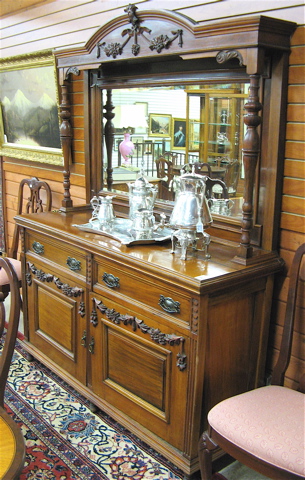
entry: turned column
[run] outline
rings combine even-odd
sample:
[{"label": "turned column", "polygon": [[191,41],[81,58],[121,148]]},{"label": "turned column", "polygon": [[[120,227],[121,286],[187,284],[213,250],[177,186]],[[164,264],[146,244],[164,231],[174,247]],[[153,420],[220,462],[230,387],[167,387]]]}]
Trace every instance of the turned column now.
[{"label": "turned column", "polygon": [[260,137],[257,129],[261,123],[261,118],[258,114],[262,108],[258,95],[260,76],[259,74],[250,75],[249,98],[244,107],[247,113],[244,117],[244,122],[247,127],[247,130],[244,139],[242,153],[243,151],[243,159],[245,175],[244,200],[242,208],[241,239],[235,260],[241,263],[247,263],[247,260],[251,258],[253,254],[253,249],[251,245],[251,232],[253,225],[253,192],[256,167],[260,150]]},{"label": "turned column", "polygon": [[73,135],[72,128],[70,121],[71,115],[71,106],[69,100],[69,89],[68,85],[69,79],[69,74],[72,73],[79,76],[79,70],[75,67],[70,67],[67,71],[61,86],[61,93],[60,116],[62,121],[60,127],[60,135],[64,161],[63,181],[64,193],[64,197],[62,201],[62,206],[61,211],[65,211],[65,209],[72,208],[73,204],[70,193],[70,165],[72,158],[71,148]]},{"label": "turned column", "polygon": [[106,120],[104,129],[105,135],[105,141],[107,156],[107,186],[108,190],[112,191],[113,175],[112,160],[112,156],[114,137],[114,126],[112,120],[115,115],[113,112],[114,108],[115,108],[112,102],[112,91],[107,89],[107,99],[106,103],[104,107],[105,111],[104,116]]}]

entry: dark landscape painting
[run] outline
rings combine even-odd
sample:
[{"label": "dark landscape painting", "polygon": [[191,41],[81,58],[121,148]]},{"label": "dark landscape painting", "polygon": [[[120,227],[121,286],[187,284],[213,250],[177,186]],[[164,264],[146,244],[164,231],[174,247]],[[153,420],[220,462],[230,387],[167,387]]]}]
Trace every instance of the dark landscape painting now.
[{"label": "dark landscape painting", "polygon": [[4,133],[4,143],[36,147],[61,148],[59,132],[59,118],[58,113],[54,70],[53,66],[42,66],[40,67],[28,68],[3,72],[0,73],[1,99],[2,114]]}]

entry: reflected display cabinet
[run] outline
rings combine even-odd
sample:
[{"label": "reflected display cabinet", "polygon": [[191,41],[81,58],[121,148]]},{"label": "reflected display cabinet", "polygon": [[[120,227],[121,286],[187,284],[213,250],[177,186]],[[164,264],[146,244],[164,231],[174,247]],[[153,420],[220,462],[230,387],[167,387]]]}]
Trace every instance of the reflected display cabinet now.
[{"label": "reflected display cabinet", "polygon": [[[199,469],[197,447],[200,434],[207,426],[206,418],[210,408],[223,399],[264,384],[265,364],[274,277],[284,266],[276,251],[279,222],[279,199],[283,170],[283,160],[288,61],[291,35],[296,26],[292,23],[266,17],[254,17],[200,25],[187,18],[168,11],[139,11],[135,5],[129,5],[121,15],[100,28],[84,46],[55,52],[61,93],[61,137],[65,162],[63,176],[63,199],[60,211],[16,216],[21,232],[25,338],[24,347],[29,353],[44,362],[89,399],[93,405],[106,412],[183,470],[185,479],[196,478]],[[187,124],[186,159],[193,149],[198,151],[201,160],[213,161],[226,156],[233,160],[242,152],[242,178],[244,190],[239,202],[240,210],[233,216],[214,215],[211,228],[210,260],[200,250],[192,252],[185,261],[171,252],[170,243],[125,245],[100,231],[83,230],[92,215],[90,201],[93,196],[115,195],[113,202],[115,215],[123,219],[129,215],[129,198],[127,192],[115,190],[113,183],[113,160],[115,129],[113,123],[115,90],[122,89],[141,91],[148,88],[166,90],[166,99],[171,98],[170,92],[186,95],[188,101],[197,101],[198,117],[168,110],[168,117],[185,118]],[[83,82],[87,205],[74,207],[70,189],[70,166],[73,161],[73,86],[80,78]],[[174,203],[160,198],[155,201],[154,213],[157,222],[162,214],[168,220]],[[148,115],[153,107],[148,103]]]},{"label": "reflected display cabinet", "polygon": [[[244,104],[249,94],[240,92],[244,88],[244,83],[233,91],[229,88],[225,88],[225,93],[220,93],[220,89],[199,89],[187,91],[187,125],[186,136],[188,140],[187,145],[187,154],[190,152],[198,152],[200,161],[215,164],[219,160],[223,162],[237,161],[241,156],[242,141],[245,133],[243,120]],[[195,120],[193,112],[199,112]]]}]

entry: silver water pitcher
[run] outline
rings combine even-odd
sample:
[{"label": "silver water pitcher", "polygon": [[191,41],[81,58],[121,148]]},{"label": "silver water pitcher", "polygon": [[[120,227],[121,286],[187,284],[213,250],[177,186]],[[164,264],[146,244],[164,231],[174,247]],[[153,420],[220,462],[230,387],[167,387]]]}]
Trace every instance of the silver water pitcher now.
[{"label": "silver water pitcher", "polygon": [[193,168],[192,172],[182,175],[179,179],[179,190],[169,222],[171,228],[176,229],[180,229],[195,230],[202,233],[204,227],[208,226],[212,223],[212,219],[205,195],[206,185],[204,180],[204,176],[195,173]]},{"label": "silver water pitcher", "polygon": [[172,213],[170,217],[169,224],[173,230],[172,235],[172,253],[175,253],[177,243],[181,249],[181,259],[186,260],[188,247],[192,247],[193,250],[199,250],[199,242],[201,245],[200,249],[204,250],[206,259],[211,258],[208,252],[208,248],[210,241],[210,236],[204,230],[213,222],[205,194],[206,186],[204,176],[196,174],[193,167],[192,172],[184,174],[179,178],[179,190]]}]

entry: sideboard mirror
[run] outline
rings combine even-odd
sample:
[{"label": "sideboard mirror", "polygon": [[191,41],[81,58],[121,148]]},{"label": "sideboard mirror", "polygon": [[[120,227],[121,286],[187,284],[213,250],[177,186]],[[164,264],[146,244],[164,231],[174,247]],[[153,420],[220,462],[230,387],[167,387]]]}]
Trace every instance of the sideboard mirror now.
[{"label": "sideboard mirror", "polygon": [[[197,162],[205,164],[208,174],[221,179],[231,171],[230,189],[234,207],[228,212],[214,212],[211,232],[217,241],[233,242],[237,244],[237,259],[242,263],[251,262],[254,249],[275,250],[279,225],[278,186],[282,180],[284,152],[285,107],[287,91],[287,75],[290,39],[296,24],[262,16],[206,25],[200,25],[188,18],[168,11],[139,11],[135,5],[129,5],[121,16],[112,20],[97,31],[84,47],[55,52],[62,92],[61,115],[62,120],[61,133],[65,163],[63,212],[74,206],[69,191],[69,169],[71,154],[73,115],[71,121],[71,91],[80,74],[84,87],[85,149],[88,204],[93,195],[105,195],[110,190],[116,192],[115,207],[122,216],[128,213],[128,184],[140,170],[159,185],[159,199],[156,203],[156,212],[169,214],[173,206],[172,178],[162,176],[156,167],[159,157],[167,159],[175,177],[185,165]],[[127,163],[120,155],[119,145],[124,138],[124,133],[130,133],[135,148]]]},{"label": "sideboard mirror", "polygon": [[[142,170],[147,178],[158,186],[158,197],[160,201],[175,201],[175,182],[182,169],[199,162],[203,164],[202,173],[225,182],[231,201],[231,207],[225,212],[218,212],[214,207],[213,214],[240,218],[242,214],[242,202],[244,186],[244,175],[242,159],[242,143],[245,132],[245,126],[243,122],[244,104],[248,95],[248,83],[208,85],[204,88],[198,85],[176,85],[164,87],[152,87],[117,89],[112,90],[114,136],[111,162],[112,168],[112,184],[107,183],[107,173],[108,159],[105,144],[104,149],[103,178],[104,188],[122,192],[128,192],[128,182],[135,180]],[[134,145],[130,157],[126,160],[120,153],[120,145],[126,133]],[[217,198],[221,193],[219,185],[215,185],[213,195]],[[166,160],[166,172],[157,165]]]}]

